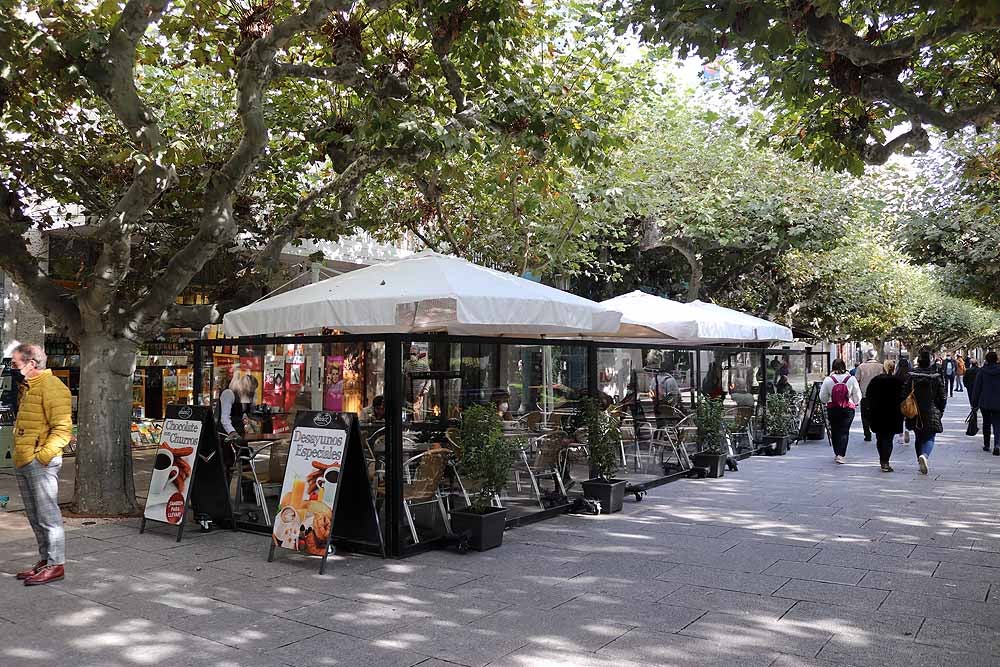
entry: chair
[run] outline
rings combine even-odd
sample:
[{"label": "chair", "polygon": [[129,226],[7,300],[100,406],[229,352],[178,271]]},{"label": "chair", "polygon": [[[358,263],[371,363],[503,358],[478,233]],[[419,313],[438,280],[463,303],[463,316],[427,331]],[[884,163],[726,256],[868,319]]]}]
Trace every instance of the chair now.
[{"label": "chair", "polygon": [[641,467],[642,452],[641,448],[643,443],[647,443],[647,459],[652,462],[654,454],[654,450],[659,448],[654,443],[654,438],[655,430],[652,425],[647,422],[637,422],[629,421],[621,427],[622,431],[622,447],[624,452],[625,442],[631,442],[634,448],[633,459],[636,473],[640,471]]},{"label": "chair", "polygon": [[[553,432],[540,436],[534,440],[534,460],[530,460],[531,449],[527,448],[521,449],[519,454],[525,469],[529,477],[537,502],[542,510],[545,506],[538,480],[549,478],[553,479],[556,487],[564,498],[567,494],[562,478],[561,463],[561,455],[567,435],[563,432]],[[519,471],[515,470],[516,476]]]},{"label": "chair", "polygon": [[446,527],[450,531],[449,516],[441,492],[440,487],[446,471],[451,453],[448,449],[439,448],[420,453],[404,462],[404,470],[408,471],[415,467],[414,473],[407,475],[410,479],[403,485],[403,500],[405,516],[415,545],[420,543],[412,513],[412,507],[419,505],[437,504]]}]

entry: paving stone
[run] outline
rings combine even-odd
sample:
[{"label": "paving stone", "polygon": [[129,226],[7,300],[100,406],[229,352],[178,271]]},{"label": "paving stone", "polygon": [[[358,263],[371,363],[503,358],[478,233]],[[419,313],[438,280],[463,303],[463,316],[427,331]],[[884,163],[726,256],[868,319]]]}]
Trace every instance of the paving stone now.
[{"label": "paving stone", "polygon": [[896,542],[889,542],[876,539],[860,539],[838,536],[829,538],[818,544],[820,549],[833,549],[885,555],[905,558],[909,556],[916,547],[915,545]]},{"label": "paving stone", "polygon": [[929,576],[933,574],[938,565],[938,561],[926,560],[914,558],[903,558],[878,554],[836,549],[823,549],[810,563],[837,565],[844,567],[851,567],[864,570],[870,570]]},{"label": "paving stone", "polygon": [[818,536],[798,528],[792,528],[776,524],[774,527],[763,529],[733,528],[722,536],[743,540],[753,540],[759,542],[771,544],[784,544],[792,546],[815,547],[819,545],[824,536]]},{"label": "paving stone", "polygon": [[569,580],[561,582],[555,585],[555,589],[561,593],[572,593],[574,597],[581,594],[595,594],[651,602],[655,602],[679,589],[683,584],[676,582],[663,581],[641,577],[632,577],[620,575],[592,573],[585,573]]},{"label": "paving stone", "polygon": [[869,572],[858,585],[862,587],[875,588],[885,590],[896,590],[948,598],[984,601],[990,588],[989,583],[985,582],[945,580],[935,577],[883,572]]},{"label": "paving stone", "polygon": [[484,575],[460,570],[453,570],[420,564],[416,562],[406,561],[399,561],[368,572],[367,576],[395,581],[403,581],[411,585],[439,590],[446,590],[479,578]]},{"label": "paving stone", "polygon": [[512,606],[472,622],[468,627],[479,630],[484,629],[501,633],[506,632],[520,637],[530,643],[568,651],[595,651],[629,631],[634,626],[603,618],[595,620],[580,617],[573,609],[556,608],[542,615],[533,616],[524,608]]},{"label": "paving stone", "polygon": [[807,580],[854,585],[860,581],[866,572],[864,570],[824,564],[804,563],[789,561],[780,561],[765,571],[764,574]]},{"label": "paving stone", "polygon": [[558,607],[560,613],[576,615],[580,618],[598,621],[604,620],[622,625],[646,627],[663,632],[674,632],[682,629],[704,614],[702,610],[662,603],[639,602],[633,599],[625,599],[593,594],[584,594]]},{"label": "paving stone", "polygon": [[916,635],[924,619],[920,614],[895,613],[882,609],[873,612],[849,607],[836,606],[806,601],[799,601],[778,622],[782,624],[790,623],[805,627],[822,629],[835,634],[848,634],[870,639],[874,641],[881,637],[911,638]]},{"label": "paving stone", "polygon": [[744,541],[725,552],[724,556],[736,558],[768,556],[777,560],[802,561],[808,561],[820,553],[819,549],[809,547],[771,544],[766,542]]},{"label": "paving stone", "polygon": [[756,594],[769,595],[786,583],[789,578],[757,574],[727,571],[691,565],[679,565],[658,576],[657,579],[691,585]]},{"label": "paving stone", "polygon": [[456,595],[500,601],[541,609],[552,609],[582,594],[584,590],[578,587],[562,586],[555,585],[562,579],[554,581],[550,578],[530,575],[521,577],[503,577],[485,576],[451,589]]},{"label": "paving stone", "polygon": [[203,594],[213,599],[238,606],[276,615],[293,610],[314,605],[330,598],[326,594],[286,585],[262,585],[256,581],[245,581],[240,580],[208,587],[202,590]]},{"label": "paving stone", "polygon": [[327,632],[268,651],[264,654],[277,659],[288,665],[311,665],[327,667],[412,667],[425,661],[427,656],[392,646],[392,642],[380,641],[371,642],[340,634]]},{"label": "paving stone", "polygon": [[983,625],[1000,630],[1000,616],[993,605],[987,603],[952,599],[893,590],[879,609],[899,613],[906,613],[940,619]]},{"label": "paving stone", "polygon": [[[640,663],[630,659],[613,659],[593,653],[569,652],[536,645],[528,645],[491,662],[488,667],[649,667],[653,667],[653,663]],[[420,663],[419,667],[453,667],[456,663],[449,663],[429,661],[425,663]]]},{"label": "paving stone", "polygon": [[917,642],[948,648],[952,648],[962,651],[1000,655],[1000,633],[996,629],[983,626],[937,619],[929,619],[923,626],[916,637]]},{"label": "paving stone", "polygon": [[775,623],[771,620],[752,616],[740,616],[710,612],[682,630],[681,634],[695,636],[714,641],[738,649],[746,653],[763,646],[787,654],[814,657],[833,635],[829,632],[820,629],[797,627]]},{"label": "paving stone", "polygon": [[728,643],[681,635],[661,633],[640,628],[631,631],[597,651],[597,655],[611,659],[634,661],[638,663],[647,663],[664,667],[707,667],[711,666],[726,667],[763,667],[771,664],[778,655],[758,646],[752,652]]},{"label": "paving stone", "polygon": [[529,639],[511,631],[452,624],[443,624],[428,622],[421,626],[410,626],[399,632],[386,635],[368,644],[376,647],[416,653],[471,667],[483,667],[498,658],[529,644]]},{"label": "paving stone", "polygon": [[834,605],[871,610],[876,610],[888,595],[888,591],[837,584],[793,579],[772,594],[776,597],[788,598],[796,600],[806,600]]},{"label": "paving stone", "polygon": [[957,549],[923,546],[917,546],[911,557],[951,563],[965,564],[996,568],[1000,568],[1000,554],[986,551],[979,551],[971,549]]},{"label": "paving stone", "polygon": [[912,641],[887,638],[883,639],[862,640],[852,635],[836,635],[820,650],[819,658],[843,664],[851,664],[863,667],[884,667],[888,665],[906,665],[914,667],[943,667],[947,666],[972,667],[995,665],[995,660],[987,654],[964,652],[931,646]]},{"label": "paving stone", "polygon": [[660,603],[682,606],[731,614],[746,614],[775,619],[779,618],[794,605],[794,601],[790,600],[746,593],[691,586],[686,586],[662,599]]},{"label": "paving stone", "polygon": [[942,562],[934,573],[934,577],[938,578],[961,581],[973,581],[984,582],[996,585],[1000,585],[1000,568],[988,567],[959,563]]}]

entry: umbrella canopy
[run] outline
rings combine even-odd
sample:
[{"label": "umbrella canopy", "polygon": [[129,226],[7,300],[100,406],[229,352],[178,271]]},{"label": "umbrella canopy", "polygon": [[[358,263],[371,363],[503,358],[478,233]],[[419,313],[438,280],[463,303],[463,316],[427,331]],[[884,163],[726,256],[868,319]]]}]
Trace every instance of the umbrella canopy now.
[{"label": "umbrella canopy", "polygon": [[620,339],[639,341],[659,338],[682,345],[762,342],[770,340],[791,340],[791,330],[739,312],[700,302],[683,303],[648,294],[639,290],[604,301],[600,305],[622,312],[621,326],[616,337]]},{"label": "umbrella canopy", "polygon": [[789,328],[764,319],[753,316],[743,312],[696,300],[688,305],[699,310],[715,314],[721,318],[754,327],[757,340],[761,341],[782,342],[791,342],[794,338],[793,332]]},{"label": "umbrella canopy", "polygon": [[350,333],[399,333],[444,332],[469,335],[510,336],[562,335],[573,336],[617,331],[621,314],[588,300],[557,289],[474,264],[463,259],[426,251],[397,261],[377,264],[271,297],[224,315],[224,326],[227,336],[242,336],[310,332],[328,328]]}]

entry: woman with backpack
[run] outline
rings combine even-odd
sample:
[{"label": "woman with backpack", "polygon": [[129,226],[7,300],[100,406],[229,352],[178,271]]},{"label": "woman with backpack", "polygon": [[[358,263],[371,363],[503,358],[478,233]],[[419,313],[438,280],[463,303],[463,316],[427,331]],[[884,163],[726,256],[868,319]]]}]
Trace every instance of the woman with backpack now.
[{"label": "woman with backpack", "polygon": [[906,419],[906,426],[915,433],[915,447],[920,473],[928,474],[929,458],[934,446],[935,435],[943,431],[942,416],[947,404],[943,382],[940,375],[933,369],[929,352],[925,350],[920,353],[916,370],[912,370],[908,381],[904,387],[904,399],[901,409]]},{"label": "woman with backpack", "polygon": [[903,432],[903,418],[900,408],[903,397],[903,380],[894,374],[895,362],[888,360],[883,365],[884,373],[873,378],[869,382],[865,396],[868,412],[868,419],[871,430],[876,435],[876,443],[882,472],[893,472],[890,461],[893,450],[895,436]]},{"label": "woman with backpack", "polygon": [[824,381],[820,390],[820,400],[826,404],[836,464],[844,464],[848,445],[850,429],[855,416],[855,409],[861,399],[861,390],[857,379],[847,371],[845,362],[841,359],[835,359],[832,364],[832,373]]}]

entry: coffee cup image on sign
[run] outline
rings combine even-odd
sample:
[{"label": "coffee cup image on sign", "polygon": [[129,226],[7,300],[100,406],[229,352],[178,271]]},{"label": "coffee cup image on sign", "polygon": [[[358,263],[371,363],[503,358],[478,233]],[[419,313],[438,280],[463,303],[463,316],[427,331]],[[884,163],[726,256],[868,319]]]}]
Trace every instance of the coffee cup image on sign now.
[{"label": "coffee cup image on sign", "polygon": [[157,453],[154,464],[150,486],[150,492],[157,495],[173,492],[172,484],[177,478],[180,472],[179,468],[175,463],[173,454],[168,450],[161,449]]},{"label": "coffee cup image on sign", "polygon": [[324,478],[326,484],[336,484],[338,481],[340,472],[339,468],[330,468],[325,471]]}]

